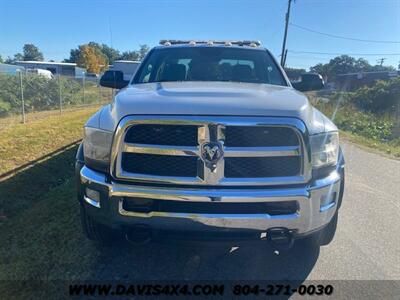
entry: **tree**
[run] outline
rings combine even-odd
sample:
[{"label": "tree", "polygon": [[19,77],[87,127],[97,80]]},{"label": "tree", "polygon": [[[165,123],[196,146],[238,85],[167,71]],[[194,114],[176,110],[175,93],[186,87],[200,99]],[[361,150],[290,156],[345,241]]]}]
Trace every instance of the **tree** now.
[{"label": "tree", "polygon": [[15,61],[14,60],[12,57],[8,56],[7,57],[4,61],[5,64],[11,64]]},{"label": "tree", "polygon": [[148,45],[144,44],[142,45],[138,45],[140,46],[139,53],[139,60],[142,60],[148,52],[150,49]]},{"label": "tree", "polygon": [[141,59],[139,57],[139,56],[138,52],[134,51],[126,51],[122,53],[119,58],[121,60],[133,60],[133,61]]},{"label": "tree", "polygon": [[371,66],[367,60],[363,58],[358,58],[360,59],[356,60],[354,66],[356,70],[370,70],[372,66]]},{"label": "tree", "polygon": [[391,71],[396,70],[391,66],[370,65],[366,59],[362,58],[356,59],[353,57],[346,55],[342,55],[334,58],[329,61],[329,63],[325,64],[320,63],[314,66],[310,67],[310,72],[315,72],[321,74],[325,79],[334,80],[336,76],[341,74],[362,72],[377,71]]},{"label": "tree", "polygon": [[327,64],[318,63],[318,64],[312,67],[310,67],[310,72],[315,73],[317,73],[323,76],[324,80],[327,80],[329,73],[329,65]]},{"label": "tree", "polygon": [[118,59],[123,60],[130,60],[135,61],[142,60],[150,49],[148,45],[144,44],[139,46],[141,48],[137,51],[126,51],[121,54]]},{"label": "tree", "polygon": [[80,51],[79,49],[71,49],[70,52],[70,58],[68,59],[64,59],[64,62],[75,63],[76,63],[79,55]]},{"label": "tree", "polygon": [[120,54],[119,50],[117,50],[105,44],[102,44],[101,47],[101,51],[107,56],[109,63],[109,64],[113,64],[115,60],[118,60],[120,56]]},{"label": "tree", "polygon": [[[101,45],[97,43],[92,41],[87,44],[89,46],[93,48],[97,49],[101,52],[108,58],[108,62],[111,64],[120,57],[120,53],[118,50],[111,47],[105,44],[101,44]],[[70,52],[70,56],[68,59],[64,59],[64,62],[76,63],[80,54],[80,46],[84,46],[83,45],[79,45],[77,49],[71,49]]]},{"label": "tree", "polygon": [[96,47],[88,44],[79,46],[79,54],[77,58],[77,62],[78,66],[86,68],[88,72],[97,74],[107,69],[108,67],[108,58]]},{"label": "tree", "polygon": [[25,44],[23,47],[23,60],[26,61],[43,61],[44,59],[43,54],[40,52],[38,47],[37,47],[33,44]]},{"label": "tree", "polygon": [[97,43],[92,41],[92,42],[87,43],[89,44],[78,45],[78,48],[70,50],[70,58],[68,59],[64,59],[64,62],[75,63],[77,63],[78,59],[81,54],[82,47],[85,46],[89,46],[93,48],[95,48],[101,51],[101,47],[100,44]]},{"label": "tree", "polygon": [[357,72],[362,70],[363,69],[358,69],[355,67],[356,61],[356,59],[347,55],[342,55],[330,60],[329,64],[329,68],[328,68],[330,77],[335,78],[337,75],[342,74]]},{"label": "tree", "polygon": [[0,63],[3,63],[3,60],[1,54],[0,57]]},{"label": "tree", "polygon": [[17,61],[23,61],[24,59],[23,54],[19,53],[17,53],[12,57],[8,56],[4,62],[4,63],[9,64],[13,64]]},{"label": "tree", "polygon": [[78,48],[70,50],[70,56],[68,59],[64,59],[64,62],[76,63],[81,55],[82,46],[86,45],[96,50],[97,53],[102,53],[106,57],[109,64],[113,64],[115,60],[141,60],[146,55],[149,50],[149,46],[144,44],[139,46],[139,50],[135,51],[126,51],[122,53],[118,50],[105,44],[100,44],[92,41],[87,44],[78,46]]}]

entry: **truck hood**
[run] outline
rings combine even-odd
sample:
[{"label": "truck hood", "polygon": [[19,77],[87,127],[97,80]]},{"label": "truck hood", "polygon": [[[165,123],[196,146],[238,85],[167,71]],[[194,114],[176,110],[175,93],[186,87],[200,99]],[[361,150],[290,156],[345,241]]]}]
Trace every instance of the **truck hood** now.
[{"label": "truck hood", "polygon": [[118,93],[113,103],[105,107],[99,115],[99,127],[106,130],[114,130],[121,119],[128,115],[200,115],[247,116],[293,117],[303,120],[311,133],[315,131],[321,132],[325,126],[322,114],[311,106],[306,96],[290,87],[263,84],[221,82],[166,82],[164,83],[152,83],[131,85]]}]

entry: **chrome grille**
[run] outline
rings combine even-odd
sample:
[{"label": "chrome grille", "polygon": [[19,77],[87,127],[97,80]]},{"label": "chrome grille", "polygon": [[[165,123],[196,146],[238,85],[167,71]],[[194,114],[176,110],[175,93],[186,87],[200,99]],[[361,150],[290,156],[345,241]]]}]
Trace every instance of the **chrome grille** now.
[{"label": "chrome grille", "polygon": [[[130,116],[123,119],[118,126],[113,143],[111,163],[111,172],[114,178],[128,180],[175,184],[208,185],[219,186],[291,184],[307,182],[310,178],[310,173],[307,136],[304,124],[299,120],[291,118],[243,117],[215,117],[149,116]],[[204,157],[203,146],[211,143],[220,145],[221,158],[211,163]]]},{"label": "chrome grille", "polygon": [[293,129],[286,127],[267,127],[263,126],[259,127],[251,126],[246,127],[240,126],[227,126],[225,132],[225,146],[230,147],[239,147],[243,146],[248,147],[258,147],[291,146],[296,146],[300,143],[297,136]]},{"label": "chrome grille", "polygon": [[274,177],[295,176],[300,173],[301,165],[301,160],[299,156],[281,156],[277,157],[227,157],[225,160],[225,178],[253,178]]},{"label": "chrome grille", "polygon": [[124,170],[131,173],[165,176],[172,176],[197,177],[197,158],[193,156],[181,156],[159,155],[128,153],[122,153],[122,165]]},{"label": "chrome grille", "polygon": [[139,124],[130,128],[125,136],[125,142],[131,143],[142,144],[168,145],[173,146],[197,146],[197,134],[198,130],[197,126],[193,126],[187,125],[188,126],[170,125],[142,124]]}]

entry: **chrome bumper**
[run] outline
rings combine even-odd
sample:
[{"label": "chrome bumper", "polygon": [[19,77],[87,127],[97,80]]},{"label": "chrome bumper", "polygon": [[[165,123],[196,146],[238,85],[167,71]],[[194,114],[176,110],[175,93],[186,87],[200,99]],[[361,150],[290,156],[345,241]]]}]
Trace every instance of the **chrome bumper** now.
[{"label": "chrome bumper", "polygon": [[[238,229],[266,231],[271,228],[282,227],[293,230],[298,234],[306,234],[324,226],[329,222],[335,213],[339,197],[340,185],[340,173],[335,171],[325,178],[299,188],[281,188],[255,189],[243,188],[233,189],[221,188],[217,189],[150,187],[131,184],[122,184],[114,182],[108,182],[103,174],[92,170],[84,166],[80,172],[81,185],[93,188],[99,187],[107,193],[105,201],[116,201],[115,206],[109,203],[104,206],[116,210],[117,219],[125,224],[143,224],[162,229],[181,230]],[[163,212],[138,213],[124,210],[122,205],[123,197],[135,197],[165,200],[205,202],[264,202],[297,201],[299,209],[296,213],[285,215],[251,214],[240,214],[240,212],[233,214],[199,214]],[[104,199],[102,199],[100,205],[94,205],[95,201],[84,195],[84,201],[95,210],[105,209],[103,205]]]}]

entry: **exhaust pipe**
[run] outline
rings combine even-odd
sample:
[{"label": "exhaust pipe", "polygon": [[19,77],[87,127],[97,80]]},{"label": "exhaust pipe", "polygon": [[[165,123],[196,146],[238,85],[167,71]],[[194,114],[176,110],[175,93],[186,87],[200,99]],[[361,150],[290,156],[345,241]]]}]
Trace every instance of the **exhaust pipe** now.
[{"label": "exhaust pipe", "polygon": [[267,239],[276,250],[285,251],[283,250],[288,250],[292,248],[294,244],[294,239],[292,234],[287,228],[279,227],[275,227],[277,228],[272,228],[267,231]]},{"label": "exhaust pipe", "polygon": [[125,237],[128,242],[136,246],[140,246],[145,245],[151,242],[153,237],[153,233],[150,227],[146,226],[137,226],[125,232]]}]

